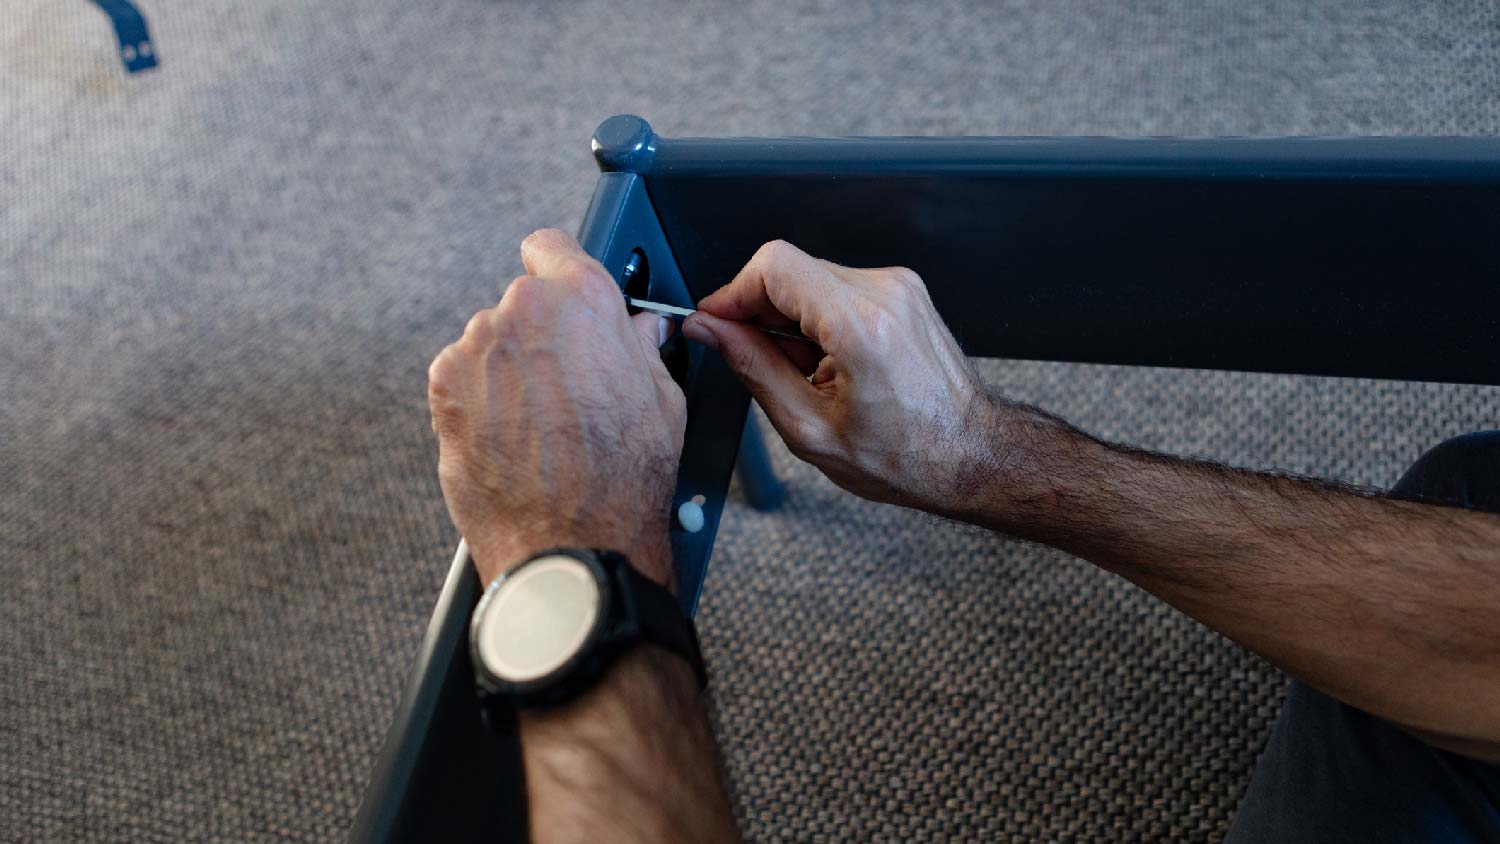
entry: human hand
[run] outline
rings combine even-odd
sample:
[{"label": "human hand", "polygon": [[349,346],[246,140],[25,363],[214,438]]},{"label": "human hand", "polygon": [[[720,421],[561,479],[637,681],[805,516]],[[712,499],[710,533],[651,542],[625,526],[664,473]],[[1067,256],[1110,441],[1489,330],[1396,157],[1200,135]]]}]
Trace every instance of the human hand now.
[{"label": "human hand", "polygon": [[[919,276],[904,268],[852,269],[814,258],[779,240],[763,246],[729,284],[699,302],[699,311],[684,322],[684,335],[717,350],[750,390],[793,453],[823,470],[835,483],[863,497],[947,514],[954,496],[962,496],[990,461],[989,431],[996,404],[989,399],[969,362],[937,314]],[[770,338],[751,325],[774,327],[798,326],[819,348]]]},{"label": "human hand", "polygon": [[497,306],[476,313],[460,339],[439,353],[429,369],[429,401],[440,448],[439,477],[451,517],[465,540],[484,584],[533,553],[560,545],[621,550],[648,578],[672,586],[668,518],[686,417],[684,396],[661,362],[658,349],[671,323],[653,314],[628,315],[619,290],[604,269],[564,232],[544,228],[522,241],[521,256],[528,274],[513,280]]}]

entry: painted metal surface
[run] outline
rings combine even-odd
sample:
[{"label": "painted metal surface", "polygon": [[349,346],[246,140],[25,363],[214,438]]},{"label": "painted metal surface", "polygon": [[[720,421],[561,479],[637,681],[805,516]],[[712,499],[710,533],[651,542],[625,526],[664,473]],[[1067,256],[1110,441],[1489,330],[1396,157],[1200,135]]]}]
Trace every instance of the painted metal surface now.
[{"label": "painted metal surface", "polygon": [[[658,138],[641,118],[620,115],[601,125],[593,147],[603,173],[585,218],[579,241],[638,297],[688,308],[729,279],[761,243],[779,236],[832,261],[868,266],[903,264],[922,272],[940,309],[970,354],[1500,384],[1500,139],[1195,140],[1029,139],[678,140]],[[463,637],[479,584],[465,556],[456,557],[354,826],[351,841],[525,839],[515,748],[481,729]],[[680,342],[668,363],[688,395],[688,427],[675,504],[702,494],[705,520],[699,531],[672,530],[679,599],[690,613],[696,606],[744,423],[748,398],[718,356]]]},{"label": "painted metal surface", "polygon": [[525,842],[524,788],[516,736],[503,736],[486,728],[480,715],[467,642],[468,619],[479,595],[477,574],[462,543],[452,562],[403,694],[372,768],[368,784],[347,838],[352,842],[460,841]]},{"label": "painted metal surface", "polygon": [[[674,353],[682,357],[677,366],[687,402],[688,417],[673,507],[701,495],[704,524],[698,531],[686,532],[674,521],[671,537],[678,597],[686,614],[694,614],[733,469],[749,402],[748,395],[717,354],[693,343],[680,343]],[[633,254],[643,254],[649,277],[645,299],[691,309],[694,304],[640,177],[626,172],[607,172],[602,175],[580,234],[580,242],[617,280]]]},{"label": "painted metal surface", "polygon": [[[413,840],[478,841],[526,840],[520,761],[515,741],[496,737],[483,728],[466,641],[468,619],[480,595],[479,582],[462,550],[452,564],[408,684],[379,755],[350,834],[351,842],[393,842]],[[690,616],[695,610],[735,462],[749,401],[748,395],[716,353],[679,341],[674,348],[679,360],[668,365],[677,372],[688,402],[688,419],[673,508],[695,499],[703,519],[690,531],[673,519],[671,533],[678,600]],[[638,175],[606,172],[600,179],[579,235],[579,241],[623,286],[628,263],[635,273],[649,273],[645,293],[651,300],[688,307],[693,305]],[[758,488],[767,488],[767,478],[757,478]]]},{"label": "painted metal surface", "polygon": [[725,283],[760,244],[780,237],[822,258],[857,266],[905,265],[921,273],[939,309],[969,354],[996,357],[1494,384],[1500,381],[1500,138],[1112,139],[1108,138],[838,139],[669,139],[650,135],[627,116],[611,131],[651,154],[610,158],[638,164],[694,300]]},{"label": "painted metal surface", "polygon": [[121,59],[127,73],[136,73],[157,67],[158,63],[155,44],[151,39],[146,19],[130,0],[92,0],[110,19],[116,33]]}]

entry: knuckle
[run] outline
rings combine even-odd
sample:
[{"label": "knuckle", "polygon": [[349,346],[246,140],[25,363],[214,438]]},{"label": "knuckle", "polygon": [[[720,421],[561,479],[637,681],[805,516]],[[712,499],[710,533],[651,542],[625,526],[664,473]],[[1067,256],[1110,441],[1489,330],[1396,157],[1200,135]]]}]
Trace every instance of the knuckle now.
[{"label": "knuckle", "polygon": [[789,261],[794,259],[800,252],[793,245],[781,238],[764,243],[757,251],[752,259],[767,267],[783,266]]},{"label": "knuckle", "polygon": [[888,338],[897,333],[906,320],[906,315],[894,309],[892,305],[897,303],[887,302],[883,306],[875,309],[866,321],[869,336],[878,340]]},{"label": "knuckle", "polygon": [[609,283],[608,277],[598,263],[582,256],[568,256],[559,263],[556,271],[557,279],[581,290],[602,282]]},{"label": "knuckle", "polygon": [[795,417],[787,423],[787,439],[798,448],[806,448],[813,438],[812,423],[803,417]]},{"label": "knuckle", "polygon": [[585,283],[588,275],[588,268],[582,260],[570,256],[559,261],[553,273],[557,281],[576,287]]},{"label": "knuckle", "polygon": [[890,277],[899,285],[912,292],[925,292],[925,285],[920,276],[914,271],[906,267],[893,267],[888,270]]},{"label": "knuckle", "polygon": [[601,265],[589,258],[569,257],[560,262],[551,272],[546,282],[553,285],[555,292],[587,303],[595,308],[604,308],[620,299],[620,290]]},{"label": "knuckle", "polygon": [[797,417],[788,421],[785,436],[789,448],[800,458],[805,459],[826,453],[827,430],[820,419],[808,417]]},{"label": "knuckle", "polygon": [[608,304],[620,298],[620,290],[609,276],[594,262],[578,261],[584,267],[580,269],[576,284],[579,295],[596,304]]},{"label": "knuckle", "polygon": [[837,349],[846,348],[849,342],[858,339],[859,332],[858,325],[842,310],[837,317],[829,318],[816,318],[809,323],[809,328],[812,335],[816,336],[819,345],[825,349]]},{"label": "knuckle", "polygon": [[497,334],[504,325],[506,317],[524,322],[533,321],[541,317],[547,310],[554,292],[550,289],[547,280],[531,275],[524,275],[515,279],[507,289],[498,308],[492,309],[494,314],[493,321]]},{"label": "knuckle", "polygon": [[903,304],[911,301],[914,295],[914,291],[910,284],[897,274],[888,272],[881,275],[874,282],[874,286],[883,301],[899,304]]},{"label": "knuckle", "polygon": [[466,324],[463,334],[463,339],[473,343],[481,343],[487,340],[491,332],[492,324],[488,310],[481,310],[473,315]]},{"label": "knuckle", "polygon": [[786,277],[781,273],[777,272],[769,265],[762,265],[761,272],[763,283],[767,297],[773,302],[780,301],[791,292],[786,285]]},{"label": "knuckle", "polygon": [[871,291],[876,294],[882,306],[903,308],[920,303],[926,299],[925,287],[920,278],[914,271],[903,267],[893,267],[877,271],[868,281]]},{"label": "knuckle", "polygon": [[516,277],[507,287],[503,299],[509,301],[514,305],[525,306],[534,302],[543,293],[543,282],[538,278],[529,274]]},{"label": "knuckle", "polygon": [[560,231],[554,227],[544,227],[533,231],[523,239],[523,243],[536,243],[540,244],[547,240],[555,237]]},{"label": "knuckle", "polygon": [[463,378],[467,355],[460,342],[456,342],[447,346],[433,359],[428,370],[429,385],[433,388],[446,392],[451,391],[458,386]]},{"label": "knuckle", "polygon": [[428,394],[433,429],[440,435],[447,435],[453,431],[459,411],[462,386],[462,370],[458,352],[451,345],[437,356],[429,366],[428,377]]},{"label": "knuckle", "polygon": [[429,394],[435,396],[444,396],[450,391],[454,380],[454,367],[450,351],[451,345],[433,359],[428,369]]},{"label": "knuckle", "polygon": [[562,231],[553,227],[545,227],[535,230],[524,238],[521,245],[523,249],[530,248],[545,251],[551,251],[568,247],[571,239]]}]

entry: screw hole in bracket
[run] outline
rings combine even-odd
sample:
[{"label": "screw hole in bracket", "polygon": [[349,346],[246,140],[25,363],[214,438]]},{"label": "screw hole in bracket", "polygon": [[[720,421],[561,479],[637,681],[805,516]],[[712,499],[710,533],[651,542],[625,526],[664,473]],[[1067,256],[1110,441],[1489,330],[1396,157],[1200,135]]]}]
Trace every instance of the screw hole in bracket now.
[{"label": "screw hole in bracket", "polygon": [[625,295],[639,299],[649,299],[650,277],[649,263],[642,249],[634,249],[630,255],[621,271],[620,279]]}]

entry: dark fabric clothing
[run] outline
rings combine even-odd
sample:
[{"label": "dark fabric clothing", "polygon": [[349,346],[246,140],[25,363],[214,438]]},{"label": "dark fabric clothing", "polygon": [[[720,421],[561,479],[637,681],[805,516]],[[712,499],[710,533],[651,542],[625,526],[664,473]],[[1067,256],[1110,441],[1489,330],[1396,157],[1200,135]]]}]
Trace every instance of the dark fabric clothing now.
[{"label": "dark fabric clothing", "polygon": [[[1389,723],[1294,681],[1226,839],[1226,844],[1328,844],[1332,842],[1482,842],[1500,844],[1500,767],[1433,748]],[[1467,435],[1446,441],[1423,455],[1391,490],[1393,498],[1500,513],[1500,430]]]},{"label": "dark fabric clothing", "polygon": [[1428,451],[1405,473],[1388,495],[1392,498],[1500,513],[1500,430],[1474,433],[1448,440]]}]

